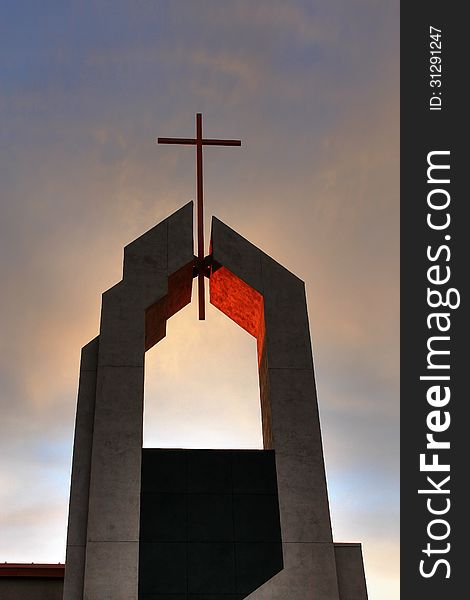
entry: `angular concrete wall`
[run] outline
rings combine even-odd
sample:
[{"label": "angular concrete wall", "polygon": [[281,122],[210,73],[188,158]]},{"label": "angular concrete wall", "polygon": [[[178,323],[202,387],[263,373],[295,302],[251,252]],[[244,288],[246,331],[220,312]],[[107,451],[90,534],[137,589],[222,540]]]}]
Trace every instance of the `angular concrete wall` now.
[{"label": "angular concrete wall", "polygon": [[75,425],[74,447],[72,467],[66,554],[66,569],[64,581],[64,597],[68,600],[82,600],[87,536],[88,509],[95,403],[99,340],[98,336],[82,349],[77,407]]},{"label": "angular concrete wall", "polygon": [[130,244],[125,248],[123,280],[103,294],[100,336],[83,350],[80,380],[80,392],[73,463],[64,600],[138,600],[138,566],[141,458],[143,427],[144,357],[146,350],[163,338],[166,332],[166,320],[190,301],[193,275],[193,206],[191,202]]},{"label": "angular concrete wall", "polygon": [[[145,351],[165,336],[167,320],[190,301],[193,275],[192,202],[125,247],[123,280],[103,295],[100,335],[83,349],[81,366],[72,477],[64,600],[138,600],[139,533]],[[356,545],[334,545],[332,535],[304,284],[301,280],[214,217],[212,231],[211,302],[257,338],[264,448],[275,449],[284,569],[247,597],[251,600],[367,600],[361,552]]]},{"label": "angular concrete wall", "polygon": [[[350,600],[349,596],[343,596],[338,586],[337,563],[332,535],[313,364],[304,283],[294,275],[220,221],[214,217],[212,224],[212,271],[210,280],[211,302],[257,338],[264,446],[275,449],[276,457],[284,563],[284,570],[249,596],[249,600]],[[341,564],[342,590],[347,588],[345,581],[350,579],[342,560]]]},{"label": "angular concrete wall", "polygon": [[361,544],[357,543],[335,543],[335,554],[337,567],[340,596],[340,600],[367,600],[368,597],[367,592],[363,561]]}]

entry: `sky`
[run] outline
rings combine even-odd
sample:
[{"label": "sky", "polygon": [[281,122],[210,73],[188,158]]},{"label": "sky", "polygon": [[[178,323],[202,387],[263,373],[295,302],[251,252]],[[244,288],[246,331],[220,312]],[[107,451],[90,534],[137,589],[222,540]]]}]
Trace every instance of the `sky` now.
[{"label": "sky", "polygon": [[[122,247],[195,197],[195,149],[155,145],[156,136],[193,137],[195,112],[203,112],[206,136],[242,139],[242,148],[207,148],[204,157],[207,239],[212,214],[219,218],[306,282],[333,528],[335,541],[362,541],[370,600],[398,599],[398,474],[399,164],[399,0],[171,0],[3,1],[0,6],[0,277],[0,562],[63,562],[80,348],[98,334],[101,294],[122,278]],[[195,301],[170,320],[166,338],[146,355],[144,445],[166,447],[260,448],[261,441],[255,340],[211,306],[205,322],[197,321]]]}]

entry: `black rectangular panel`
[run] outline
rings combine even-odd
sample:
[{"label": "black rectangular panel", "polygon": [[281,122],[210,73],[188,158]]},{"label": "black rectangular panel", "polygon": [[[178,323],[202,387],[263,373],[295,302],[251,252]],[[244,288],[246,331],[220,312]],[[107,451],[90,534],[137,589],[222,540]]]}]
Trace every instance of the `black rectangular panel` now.
[{"label": "black rectangular panel", "polygon": [[178,450],[143,449],[142,469],[139,590],[139,600],[163,600],[170,597],[175,600],[241,600],[281,570],[283,566],[275,459],[274,451]]}]

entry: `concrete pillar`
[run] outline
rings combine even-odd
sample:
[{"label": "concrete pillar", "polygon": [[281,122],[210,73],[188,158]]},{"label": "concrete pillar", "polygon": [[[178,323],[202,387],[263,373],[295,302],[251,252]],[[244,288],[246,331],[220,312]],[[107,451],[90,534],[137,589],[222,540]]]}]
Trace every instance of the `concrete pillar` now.
[{"label": "concrete pillar", "polygon": [[[88,376],[82,363],[81,379],[83,407],[79,406],[73,466],[66,582],[64,600],[138,600],[138,565],[141,461],[143,426],[144,352],[165,336],[167,319],[190,302],[193,276],[193,205],[190,203],[124,248],[123,280],[103,294],[99,342],[94,341],[94,371]],[[82,418],[86,422],[82,428],[80,424]]]},{"label": "concrete pillar", "polygon": [[302,281],[216,218],[212,220],[212,244],[213,264],[210,282],[211,302],[257,338],[258,348],[263,427],[264,447],[275,449],[276,457],[284,567],[281,572],[249,596],[249,600],[339,600],[335,555],[332,537],[313,364],[304,286]]},{"label": "concrete pillar", "polygon": [[99,340],[98,336],[82,349],[81,358],[78,396],[75,425],[74,448],[72,466],[66,553],[66,568],[65,572],[63,596],[65,600],[82,600],[87,534],[88,508],[94,416],[95,404]]},{"label": "concrete pillar", "polygon": [[368,597],[367,592],[361,544],[357,543],[335,543],[335,554],[337,567],[340,596],[340,600],[367,600]]}]

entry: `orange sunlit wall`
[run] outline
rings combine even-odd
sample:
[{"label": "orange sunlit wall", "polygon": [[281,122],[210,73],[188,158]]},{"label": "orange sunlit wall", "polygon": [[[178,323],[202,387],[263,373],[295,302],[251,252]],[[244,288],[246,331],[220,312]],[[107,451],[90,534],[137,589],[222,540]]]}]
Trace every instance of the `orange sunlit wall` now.
[{"label": "orange sunlit wall", "polygon": [[212,270],[210,281],[210,302],[245,330],[257,339],[258,362],[261,361],[265,335],[264,310],[264,300],[262,295],[235,275],[225,267],[220,267]]}]

